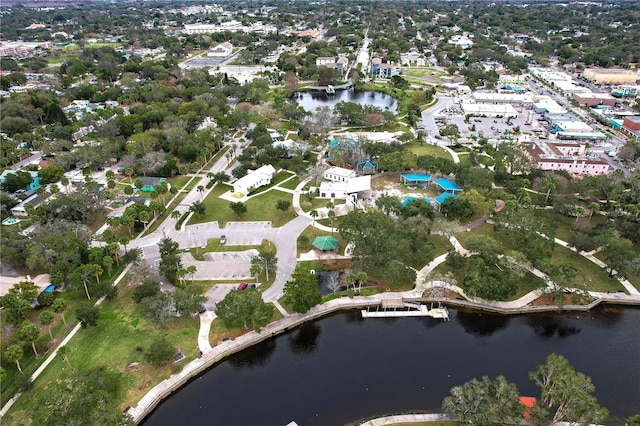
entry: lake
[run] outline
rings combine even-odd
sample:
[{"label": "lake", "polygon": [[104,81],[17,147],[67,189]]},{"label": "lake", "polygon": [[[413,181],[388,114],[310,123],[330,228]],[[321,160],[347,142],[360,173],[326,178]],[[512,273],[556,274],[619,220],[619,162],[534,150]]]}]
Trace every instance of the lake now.
[{"label": "lake", "polygon": [[357,90],[352,88],[352,89],[336,91],[335,95],[328,95],[322,92],[296,92],[291,99],[301,105],[306,111],[313,112],[319,107],[327,106],[332,109],[338,103],[343,101],[356,103],[360,105],[370,105],[378,107],[382,110],[388,109],[395,114],[397,102],[395,98],[386,94],[378,92]]},{"label": "lake", "polygon": [[413,411],[440,412],[440,404],[452,387],[487,374],[493,380],[498,374],[517,384],[522,395],[539,396],[539,390],[528,378],[528,372],[544,362],[548,354],[555,352],[568,358],[576,370],[590,376],[596,387],[595,397],[612,412],[608,425],[623,424],[622,419],[640,412],[640,309],[604,307],[591,312],[503,316],[450,309],[451,322],[428,318],[362,319],[358,310],[339,314],[312,322],[241,352],[218,364],[165,401],[145,421],[145,426],[184,424],[187,419],[190,424],[225,425],[285,425],[292,420],[301,425],[341,425],[383,415]]}]

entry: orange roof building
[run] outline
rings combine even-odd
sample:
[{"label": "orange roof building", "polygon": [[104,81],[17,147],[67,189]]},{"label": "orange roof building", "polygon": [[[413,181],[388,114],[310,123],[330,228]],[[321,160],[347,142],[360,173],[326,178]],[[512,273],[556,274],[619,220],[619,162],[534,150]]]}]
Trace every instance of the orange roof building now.
[{"label": "orange roof building", "polygon": [[531,412],[530,414],[531,409],[535,406],[536,402],[536,398],[534,397],[521,396],[519,399],[521,406],[522,404],[525,408],[524,417],[527,421],[531,419]]}]

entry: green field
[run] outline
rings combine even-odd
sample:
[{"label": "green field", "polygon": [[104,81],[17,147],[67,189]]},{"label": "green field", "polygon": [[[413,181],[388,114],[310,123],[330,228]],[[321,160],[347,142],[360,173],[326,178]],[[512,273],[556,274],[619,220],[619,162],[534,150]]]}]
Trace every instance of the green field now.
[{"label": "green field", "polygon": [[[151,387],[168,377],[174,368],[180,368],[198,356],[197,341],[199,322],[197,318],[182,317],[178,318],[169,318],[164,329],[159,328],[143,317],[131,298],[133,287],[123,286],[124,282],[120,287],[119,296],[114,301],[101,305],[97,326],[86,330],[80,330],[68,344],[69,362],[76,371],[86,371],[100,367],[120,374],[125,390],[116,408],[120,410],[135,404]],[[162,335],[166,336],[187,358],[174,367],[172,364],[159,369],[152,367],[144,358],[145,351],[154,339]],[[33,393],[42,394],[49,383],[69,377],[69,366],[57,356],[34,383]],[[17,400],[10,414],[11,424],[30,424],[28,412],[35,401],[31,398],[23,396]],[[128,365],[135,362],[139,363],[138,367],[127,369]],[[66,315],[71,318],[74,314],[70,313]]]},{"label": "green field", "polygon": [[427,142],[422,143],[413,141],[403,145],[404,147],[418,156],[425,155],[431,155],[435,157],[445,158],[452,159],[451,155],[445,150],[441,147],[436,146],[426,143]]},{"label": "green field", "polygon": [[440,71],[430,68],[405,68],[403,71],[403,75],[415,77],[433,77],[438,78],[447,74]]},{"label": "green field", "polygon": [[270,221],[275,228],[283,225],[295,218],[295,213],[291,207],[286,213],[275,208],[276,204],[279,200],[292,201],[292,195],[281,191],[273,190],[263,193],[250,199],[244,203],[247,208],[247,212],[239,216],[234,213],[230,207],[230,202],[219,198],[220,195],[232,189],[231,185],[223,184],[218,184],[204,200],[206,208],[206,212],[203,216],[193,215],[188,224],[196,224],[214,221],[218,221],[220,227],[224,227],[228,221]]},{"label": "green field", "polygon": [[[573,285],[577,288],[583,289],[589,291],[598,291],[603,292],[607,291],[616,292],[620,290],[624,290],[623,286],[616,280],[608,278],[608,272],[595,264],[584,257],[562,246],[555,244],[551,260],[552,264],[557,266],[569,264],[574,266],[580,273],[573,279]],[[507,240],[500,235],[495,233],[491,224],[484,224],[468,232],[463,232],[455,235],[459,242],[464,246],[468,243],[468,239],[473,235],[486,235],[494,239],[500,243],[504,251],[514,250]]]}]

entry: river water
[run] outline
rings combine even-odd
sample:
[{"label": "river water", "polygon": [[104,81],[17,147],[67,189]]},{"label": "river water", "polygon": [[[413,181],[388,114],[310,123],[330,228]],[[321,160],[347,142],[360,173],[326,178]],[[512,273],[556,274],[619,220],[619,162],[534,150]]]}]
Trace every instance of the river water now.
[{"label": "river water", "polygon": [[371,105],[379,108],[383,111],[387,109],[395,114],[397,102],[395,98],[384,93],[372,91],[365,91],[352,89],[346,90],[339,90],[331,96],[321,92],[296,92],[292,99],[304,108],[307,112],[313,112],[319,107],[327,106],[332,109],[338,103],[343,101],[355,103],[361,105]]},{"label": "river water", "polygon": [[523,316],[502,316],[450,310],[451,322],[427,318],[362,319],[356,310],[315,321],[246,350],[219,364],[162,403],[146,420],[145,426],[189,424],[224,425],[285,425],[293,420],[300,425],[339,425],[388,414],[411,412],[439,412],[441,403],[451,387],[485,375],[495,378],[498,374],[517,384],[522,395],[539,396],[539,390],[528,378],[528,372],[544,362],[547,355],[554,352],[564,355],[578,371],[590,376],[596,387],[596,398],[611,411],[610,425],[623,424],[622,419],[640,412],[640,309],[607,307],[584,313],[542,314]]}]

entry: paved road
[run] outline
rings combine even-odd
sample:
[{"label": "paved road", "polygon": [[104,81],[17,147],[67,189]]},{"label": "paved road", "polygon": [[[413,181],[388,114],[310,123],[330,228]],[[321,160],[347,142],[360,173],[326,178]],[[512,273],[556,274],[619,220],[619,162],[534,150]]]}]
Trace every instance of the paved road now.
[{"label": "paved road", "polygon": [[438,102],[431,107],[427,109],[422,112],[422,120],[425,126],[425,130],[429,136],[430,140],[437,141],[439,145],[448,143],[448,140],[442,139],[433,139],[436,135],[440,136],[439,130],[434,120],[434,115],[443,109],[453,104],[453,100],[451,96],[447,96],[439,94],[436,95]]}]

